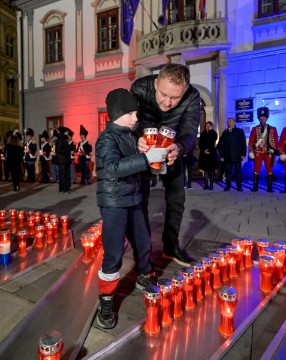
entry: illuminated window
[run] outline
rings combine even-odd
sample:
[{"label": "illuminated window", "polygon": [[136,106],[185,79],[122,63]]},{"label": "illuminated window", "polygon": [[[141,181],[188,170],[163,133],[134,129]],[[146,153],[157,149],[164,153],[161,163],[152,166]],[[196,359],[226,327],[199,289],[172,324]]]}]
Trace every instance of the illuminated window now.
[{"label": "illuminated window", "polygon": [[104,129],[105,131],[106,126],[106,122],[107,122],[111,121],[109,119],[106,111],[102,111],[104,112],[99,112],[98,121],[100,122],[98,123],[99,135]]},{"label": "illuminated window", "polygon": [[261,18],[267,17],[286,12],[286,0],[258,0],[258,17]]},{"label": "illuminated window", "polygon": [[118,9],[114,9],[105,12],[97,13],[98,36],[98,53],[119,49],[118,32]]},{"label": "illuminated window", "polygon": [[192,20],[196,19],[196,15],[195,0],[170,0],[168,3],[168,14],[169,12],[168,20],[169,24],[179,22],[185,21]]},{"label": "illuminated window", "polygon": [[46,42],[46,64],[49,64],[62,61],[63,60],[62,41],[62,26],[55,26],[57,27],[50,28],[45,30]]},{"label": "illuminated window", "polygon": [[63,116],[59,115],[61,116],[57,116],[47,117],[47,128],[46,126],[49,135],[51,135],[53,129],[57,129],[59,126],[63,126]]}]

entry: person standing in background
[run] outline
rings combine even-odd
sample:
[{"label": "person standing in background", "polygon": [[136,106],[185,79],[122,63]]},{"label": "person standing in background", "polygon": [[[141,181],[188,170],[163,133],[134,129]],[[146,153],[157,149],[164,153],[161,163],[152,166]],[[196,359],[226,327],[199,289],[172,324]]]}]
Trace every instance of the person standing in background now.
[{"label": "person standing in background", "polygon": [[284,162],[284,191],[281,192],[286,193],[286,127],[284,127],[281,134],[279,143],[280,153],[280,160],[283,164]]},{"label": "person standing in background", "polygon": [[53,129],[52,134],[52,140],[53,142],[50,155],[51,157],[52,178],[52,183],[57,183],[57,181],[59,178],[59,170],[58,159],[55,148],[55,144],[58,138],[59,138],[59,134],[57,130]]},{"label": "person standing in background", "polygon": [[273,165],[274,157],[275,153],[279,154],[279,147],[277,129],[274,127],[267,124],[266,123],[269,117],[269,108],[265,107],[257,108],[257,116],[259,120],[260,124],[252,128],[250,135],[249,142],[249,158],[254,160],[254,168],[253,187],[252,191],[254,192],[258,191],[258,184],[259,176],[263,160],[265,165],[267,174],[267,191],[272,193],[272,183]]},{"label": "person standing in background", "polygon": [[205,127],[205,129],[200,135],[198,146],[200,150],[198,168],[204,171],[204,190],[213,190],[214,175],[214,171],[217,170],[219,166],[218,155],[216,148],[216,141],[218,136],[211,121],[207,121]]},{"label": "person standing in background", "polygon": [[8,139],[7,143],[5,147],[6,159],[8,169],[11,174],[14,191],[19,191],[20,189],[20,179],[22,172],[22,167],[24,152],[23,146],[21,142],[18,138],[17,136],[12,134]]},{"label": "person standing in background", "polygon": [[51,147],[48,141],[49,137],[48,133],[45,129],[41,135],[40,155],[40,161],[42,173],[42,177],[41,182],[45,183],[49,183],[50,181],[50,159]]},{"label": "person standing in background", "polygon": [[70,148],[68,144],[68,129],[60,125],[58,129],[59,133],[59,136],[55,143],[55,148],[58,161],[59,171],[59,193],[64,194],[70,194],[71,182],[70,165],[71,161],[70,154]]},{"label": "person standing in background", "polygon": [[225,164],[226,186],[224,191],[229,191],[231,187],[231,183],[233,167],[235,171],[236,185],[238,191],[242,191],[242,168],[241,163],[244,159],[246,155],[246,142],[244,130],[236,127],[236,120],[233,118],[228,118],[227,122],[228,128],[222,134],[220,144],[220,161]]},{"label": "person standing in background", "polygon": [[194,157],[193,150],[192,150],[189,152],[184,156],[183,157],[184,175],[184,187],[190,189],[192,188],[192,178],[194,161]]},{"label": "person standing in background", "polygon": [[73,138],[74,132],[70,129],[68,129],[68,142],[71,154],[71,161],[70,168],[71,176],[73,183],[73,184],[77,184],[77,178],[75,166],[75,160],[76,144],[73,140]]},{"label": "person standing in background", "polygon": [[91,179],[89,165],[90,167],[90,162],[92,149],[92,145],[90,143],[86,138],[88,134],[88,132],[81,124],[80,126],[80,136],[81,140],[78,144],[77,152],[79,156],[80,157],[78,157],[81,169],[81,180],[80,184],[84,185],[86,181],[88,185],[91,185]]},{"label": "person standing in background", "polygon": [[36,177],[35,174],[35,164],[37,156],[36,154],[37,150],[37,145],[35,141],[33,139],[34,133],[33,129],[29,128],[27,128],[26,133],[26,142],[24,148],[24,160],[28,176],[28,182],[35,182]]}]

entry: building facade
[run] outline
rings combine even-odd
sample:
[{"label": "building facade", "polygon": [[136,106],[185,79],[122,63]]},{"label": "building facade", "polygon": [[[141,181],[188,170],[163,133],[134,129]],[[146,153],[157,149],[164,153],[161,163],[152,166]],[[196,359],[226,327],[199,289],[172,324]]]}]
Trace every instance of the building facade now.
[{"label": "building facade", "polygon": [[2,0],[0,3],[0,144],[2,144],[5,135],[7,131],[15,129],[19,127],[19,105],[18,90],[19,76],[17,58],[17,23],[15,11],[9,0]]},{"label": "building facade", "polygon": [[209,120],[214,122],[216,130],[220,133],[225,129],[227,116],[235,117],[248,136],[252,127],[257,124],[256,109],[261,106],[269,106],[271,115],[268,123],[277,126],[279,135],[284,125],[286,106],[286,0],[165,0],[159,1],[93,0],[17,0],[18,32],[21,36],[23,51],[19,71],[24,80],[20,94],[25,105],[22,116],[23,127],[32,127],[38,135],[45,129],[49,130],[62,124],[71,128],[75,133],[75,140],[79,139],[79,128],[82,123],[89,132],[89,139],[94,143],[100,132],[104,129],[107,118],[105,106],[105,95],[115,87],[129,88],[135,78],[158,72],[161,66],[168,62],[178,62],[190,66],[191,82],[200,92],[203,104],[203,113],[200,128]]}]

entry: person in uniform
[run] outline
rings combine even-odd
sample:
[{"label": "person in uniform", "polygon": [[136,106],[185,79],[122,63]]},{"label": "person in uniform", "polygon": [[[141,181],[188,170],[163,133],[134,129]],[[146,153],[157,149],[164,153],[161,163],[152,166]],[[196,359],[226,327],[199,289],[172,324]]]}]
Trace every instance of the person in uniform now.
[{"label": "person in uniform", "polygon": [[42,177],[41,182],[45,183],[49,183],[50,179],[50,159],[51,161],[50,155],[51,151],[51,147],[48,141],[49,137],[48,133],[45,129],[41,135],[40,155],[40,161],[42,173]]},{"label": "person in uniform", "polygon": [[257,116],[259,120],[260,124],[252,128],[250,135],[249,142],[249,158],[254,160],[254,168],[253,187],[252,191],[256,192],[258,189],[259,176],[263,160],[265,165],[267,174],[267,191],[272,192],[272,180],[273,167],[274,155],[278,153],[279,144],[278,143],[278,136],[276,128],[267,124],[266,123],[269,117],[269,108],[265,107],[261,107],[257,109]]},{"label": "person in uniform", "polygon": [[68,143],[68,129],[60,125],[58,129],[59,132],[59,136],[55,143],[56,155],[57,155],[59,170],[59,193],[64,194],[70,194],[71,181],[70,166],[71,161],[70,154],[70,149]]},{"label": "person in uniform", "polygon": [[86,138],[88,134],[88,132],[81,124],[80,126],[80,136],[81,140],[78,144],[77,151],[79,157],[79,161],[81,170],[81,180],[80,184],[85,184],[85,180],[90,186],[91,182],[90,171],[89,167],[91,156],[92,149],[92,145],[90,143]]},{"label": "person in uniform", "polygon": [[284,162],[284,191],[281,192],[286,193],[286,127],[284,127],[281,134],[279,143],[280,153],[280,159],[283,164]]},{"label": "person in uniform", "polygon": [[71,176],[73,183],[73,184],[77,184],[77,178],[75,166],[75,160],[76,144],[73,139],[74,132],[70,129],[68,129],[68,142],[71,153],[71,161],[70,168]]},{"label": "person in uniform", "polygon": [[26,141],[24,147],[24,161],[26,168],[28,176],[28,182],[35,182],[35,164],[37,156],[36,155],[37,149],[37,145],[35,141],[33,139],[34,133],[33,129],[29,128],[27,128],[26,133]]},{"label": "person in uniform", "polygon": [[244,130],[236,127],[236,120],[233,118],[228,118],[227,122],[228,126],[228,129],[224,130],[221,137],[220,144],[220,161],[225,164],[226,187],[225,187],[224,191],[229,191],[231,187],[232,171],[234,166],[235,174],[237,191],[242,191],[242,168],[241,163],[244,159],[246,155],[246,142]]},{"label": "person in uniform", "polygon": [[55,143],[58,138],[59,138],[59,134],[57,130],[53,129],[52,134],[52,139],[53,143],[50,155],[51,157],[52,176],[52,181],[53,183],[57,183],[57,181],[59,178],[59,171],[58,160],[55,148]]}]

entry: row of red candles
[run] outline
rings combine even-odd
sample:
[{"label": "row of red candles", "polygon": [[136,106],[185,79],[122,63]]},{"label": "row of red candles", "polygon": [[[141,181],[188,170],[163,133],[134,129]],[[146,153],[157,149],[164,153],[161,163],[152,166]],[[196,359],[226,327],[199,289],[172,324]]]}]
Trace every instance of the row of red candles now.
[{"label": "row of red candles", "polygon": [[[234,238],[231,243],[224,248],[218,248],[215,253],[211,253],[208,257],[201,258],[199,262],[192,262],[190,268],[185,268],[181,269],[180,274],[174,274],[171,279],[158,279],[158,286],[145,289],[144,301],[146,306],[147,314],[144,329],[149,334],[157,334],[160,330],[160,326],[170,325],[174,318],[183,316],[183,309],[188,310],[194,309],[196,303],[202,301],[205,295],[212,293],[214,289],[218,289],[218,300],[220,305],[221,315],[219,330],[222,335],[229,336],[234,332],[233,320],[234,310],[237,302],[236,291],[232,288],[221,285],[230,279],[239,276],[239,272],[245,269],[253,267],[252,254],[254,244],[252,239]],[[278,242],[274,243],[274,247],[269,247],[269,240],[261,240],[256,243],[259,256],[260,282],[260,288],[262,291],[269,292],[273,289],[273,284],[283,277],[286,247],[286,243],[282,242]],[[276,257],[268,255],[270,254],[276,254]],[[269,266],[268,261],[272,263],[272,267]]]},{"label": "row of red candles", "polygon": [[88,232],[83,233],[80,238],[83,250],[82,262],[87,263],[89,263],[94,257],[102,245],[102,226],[103,222],[104,221],[100,220],[99,221],[90,227],[87,231]]}]

